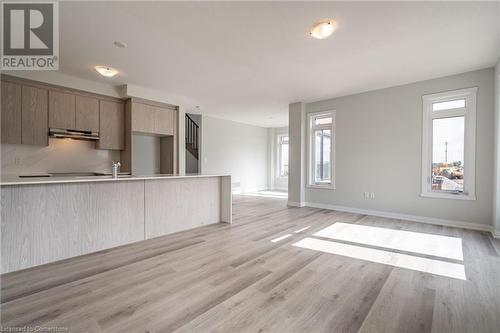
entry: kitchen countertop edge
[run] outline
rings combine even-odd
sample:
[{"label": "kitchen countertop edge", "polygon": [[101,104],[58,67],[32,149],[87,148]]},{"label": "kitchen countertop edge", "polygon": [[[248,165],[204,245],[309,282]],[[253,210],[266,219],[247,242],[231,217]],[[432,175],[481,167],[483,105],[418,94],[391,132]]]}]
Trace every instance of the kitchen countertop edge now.
[{"label": "kitchen countertop edge", "polygon": [[0,186],[29,185],[52,184],[77,183],[98,182],[130,181],[145,180],[171,179],[194,178],[219,177],[226,177],[231,175],[205,174],[188,174],[184,175],[147,175],[129,176],[114,178],[110,176],[82,177],[47,177],[19,178],[18,176],[2,177],[0,182]]}]

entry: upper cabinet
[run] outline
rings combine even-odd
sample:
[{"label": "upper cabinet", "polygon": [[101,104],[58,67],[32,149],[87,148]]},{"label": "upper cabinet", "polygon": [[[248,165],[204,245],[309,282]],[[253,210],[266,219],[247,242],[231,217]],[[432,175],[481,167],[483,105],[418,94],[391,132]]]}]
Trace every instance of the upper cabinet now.
[{"label": "upper cabinet", "polygon": [[125,116],[124,103],[122,102],[109,101],[105,100],[100,100],[99,115],[99,134],[100,138],[98,142],[98,149],[122,150],[125,149]]},{"label": "upper cabinet", "polygon": [[77,130],[97,132],[99,131],[99,99],[87,96],[84,96],[70,92],[50,91],[49,94],[49,128],[57,128]]},{"label": "upper cabinet", "polygon": [[48,146],[48,90],[43,88],[22,85],[22,110],[21,114],[22,124],[21,129],[22,139],[21,143],[25,144],[43,146]]},{"label": "upper cabinet", "polygon": [[170,173],[177,172],[178,164],[178,108],[173,105],[133,97],[125,101],[117,98],[15,77],[1,74],[1,143],[22,144],[45,146],[49,145],[49,128],[95,132],[99,132],[99,139],[94,146],[99,149],[122,150],[122,170],[131,170],[132,144],[132,133],[134,132],[161,137],[160,147],[161,155],[160,167],[161,171]]},{"label": "upper cabinet", "polygon": [[153,105],[132,101],[132,131],[163,136],[164,135],[174,135],[175,131],[175,113],[178,111],[174,108]]},{"label": "upper cabinet", "polygon": [[89,97],[77,95],[76,98],[75,123],[75,129],[84,131],[99,132],[99,100],[96,98]]},{"label": "upper cabinet", "polygon": [[1,143],[22,144],[44,146],[48,146],[48,130],[47,126],[48,120],[48,90],[37,87],[19,84],[12,82],[2,80],[1,85],[2,100],[1,119],[2,123],[1,127],[2,131],[1,138]]},{"label": "upper cabinet", "polygon": [[75,94],[63,92],[55,91],[50,90],[49,93],[49,128],[72,129],[76,129],[75,122]]},{"label": "upper cabinet", "polygon": [[134,147],[137,143],[136,139],[145,135],[152,137],[156,137],[155,142],[159,143],[159,149],[155,153],[158,158],[154,157],[155,161],[159,160],[159,165],[160,173],[178,173],[178,107],[173,105],[132,97],[126,101],[125,120],[126,127],[125,136],[125,148],[121,153],[122,170],[134,173],[138,170],[136,161],[141,152],[141,148]]},{"label": "upper cabinet", "polygon": [[22,90],[21,85],[8,82],[2,82],[1,87],[1,142],[3,143],[20,144],[22,140],[21,130]]}]

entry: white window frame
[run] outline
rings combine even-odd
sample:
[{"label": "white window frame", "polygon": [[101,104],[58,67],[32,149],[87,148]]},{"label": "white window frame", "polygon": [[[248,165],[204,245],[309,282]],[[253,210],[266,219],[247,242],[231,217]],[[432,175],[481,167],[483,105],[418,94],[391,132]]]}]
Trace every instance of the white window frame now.
[{"label": "white window frame", "polygon": [[[282,175],[281,172],[281,156],[282,156],[281,152],[282,146],[281,142],[283,137],[288,137],[288,148],[290,153],[290,141],[289,134],[287,133],[281,133],[277,135],[277,173],[276,177],[279,178],[287,179],[288,177],[289,176]],[[288,168],[288,172],[290,171]]]},{"label": "white window frame", "polygon": [[[423,126],[422,149],[422,165],[421,196],[424,197],[448,199],[471,200],[476,200],[475,191],[475,160],[476,138],[476,117],[477,87],[469,88],[427,95],[423,95]],[[431,168],[433,147],[433,120],[437,119],[455,117],[460,117],[464,116],[464,167],[463,192],[454,193],[452,192],[442,192],[432,191],[432,172]],[[450,101],[459,99],[465,99],[465,107],[461,108],[433,111],[433,103]]]},{"label": "white window frame", "polygon": [[[308,130],[308,152],[307,175],[308,176],[307,187],[312,188],[335,190],[335,149],[336,141],[335,137],[336,133],[335,129],[336,119],[336,110],[328,110],[319,112],[309,113],[307,118]],[[331,183],[315,183],[315,169],[313,156],[315,156],[315,144],[314,131],[320,129],[331,129],[331,137],[330,153],[331,159],[330,163],[331,173]],[[332,124],[314,125],[314,119],[322,117],[332,117]]]}]

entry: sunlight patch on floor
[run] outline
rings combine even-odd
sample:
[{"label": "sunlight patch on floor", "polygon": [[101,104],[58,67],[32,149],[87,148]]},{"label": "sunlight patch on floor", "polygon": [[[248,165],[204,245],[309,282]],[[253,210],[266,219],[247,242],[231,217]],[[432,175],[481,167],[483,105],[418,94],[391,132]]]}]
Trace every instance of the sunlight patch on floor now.
[{"label": "sunlight patch on floor", "polygon": [[265,197],[272,198],[278,198],[287,199],[288,197],[288,192],[280,191],[259,191],[255,192],[244,192],[240,195],[247,196]]},{"label": "sunlight patch on floor", "polygon": [[312,238],[307,237],[293,244],[293,246],[349,257],[397,267],[419,271],[457,279],[466,280],[464,265],[414,256],[362,247]]},{"label": "sunlight patch on floor", "polygon": [[323,237],[332,239],[398,250],[439,257],[459,260],[463,260],[462,239],[460,238],[406,231],[384,228],[361,225],[341,223],[335,223],[315,233],[314,236]]},{"label": "sunlight patch on floor", "polygon": [[278,242],[291,236],[292,236],[291,234],[287,234],[285,235],[271,240],[271,242],[276,243],[274,242]]},{"label": "sunlight patch on floor", "polygon": [[308,226],[303,228],[302,228],[295,231],[293,232],[295,233],[299,233],[306,230],[310,228],[310,226]]}]

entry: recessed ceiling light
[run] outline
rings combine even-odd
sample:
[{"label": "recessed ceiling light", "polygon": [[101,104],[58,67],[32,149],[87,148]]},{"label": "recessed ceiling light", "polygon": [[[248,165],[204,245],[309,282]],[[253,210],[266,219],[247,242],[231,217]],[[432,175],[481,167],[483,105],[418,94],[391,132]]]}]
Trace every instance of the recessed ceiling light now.
[{"label": "recessed ceiling light", "polygon": [[309,31],[310,35],[315,38],[318,39],[324,39],[328,37],[333,34],[337,27],[337,22],[332,19],[324,19],[318,22],[317,22],[313,25]]},{"label": "recessed ceiling light", "polygon": [[119,71],[111,67],[105,66],[95,66],[95,70],[100,74],[106,77],[111,77],[115,76],[118,72]]},{"label": "recessed ceiling light", "polygon": [[126,48],[127,46],[128,45],[124,42],[118,41],[114,41],[114,45],[119,48]]}]

